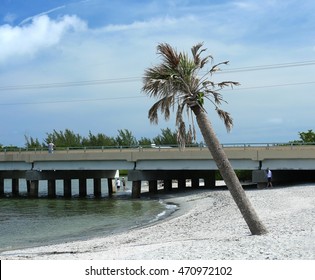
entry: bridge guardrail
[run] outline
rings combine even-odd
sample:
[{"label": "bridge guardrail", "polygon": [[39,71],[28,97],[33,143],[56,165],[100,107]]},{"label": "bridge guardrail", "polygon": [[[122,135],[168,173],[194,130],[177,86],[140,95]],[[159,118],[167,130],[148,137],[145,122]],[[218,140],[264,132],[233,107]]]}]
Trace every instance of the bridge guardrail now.
[{"label": "bridge guardrail", "polygon": [[[55,147],[54,152],[65,152],[69,153],[72,152],[103,151],[116,151],[118,150],[123,151],[130,150],[137,151],[142,152],[140,151],[150,150],[154,149],[159,151],[167,149],[171,149],[184,150],[180,145],[175,144],[173,145],[147,145],[125,146],[93,146],[71,147]],[[229,149],[230,148],[240,148],[244,149],[251,148],[263,148],[268,149],[276,147],[291,147],[292,150],[296,146],[315,146],[315,143],[291,142],[293,143],[278,143],[225,143],[221,144],[223,148]],[[48,148],[44,147],[36,148],[29,148],[9,147],[0,148],[0,153],[22,153],[26,152],[30,153],[48,153]],[[206,145],[202,143],[197,144],[185,145],[185,149],[191,148],[207,149]]]}]

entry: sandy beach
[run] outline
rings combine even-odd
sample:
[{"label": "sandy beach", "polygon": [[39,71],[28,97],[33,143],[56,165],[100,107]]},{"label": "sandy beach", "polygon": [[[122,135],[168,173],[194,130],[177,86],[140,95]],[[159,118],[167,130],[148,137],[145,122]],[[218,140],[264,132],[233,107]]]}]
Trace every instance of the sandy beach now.
[{"label": "sandy beach", "polygon": [[261,236],[252,236],[228,190],[200,190],[164,195],[163,198],[166,202],[178,204],[180,209],[163,221],[140,228],[132,229],[126,232],[105,237],[50,246],[46,246],[15,251],[2,252],[0,259],[35,259],[80,260],[160,260],[164,259],[177,260],[183,259],[188,260],[202,259],[227,260],[315,260],[315,184],[304,184],[299,186],[285,187],[279,187],[268,189],[248,189],[246,192],[261,219],[269,230],[268,234]]}]

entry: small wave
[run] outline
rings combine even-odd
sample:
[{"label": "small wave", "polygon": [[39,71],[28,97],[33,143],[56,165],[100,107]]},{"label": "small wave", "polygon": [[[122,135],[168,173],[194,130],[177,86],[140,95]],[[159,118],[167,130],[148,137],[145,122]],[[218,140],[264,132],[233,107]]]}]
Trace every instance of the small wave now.
[{"label": "small wave", "polygon": [[166,203],[162,200],[159,200],[159,203],[163,205],[165,209],[166,210],[164,210],[156,215],[150,222],[151,223],[156,222],[163,219],[167,218],[169,216],[177,210],[178,210],[178,206],[174,204]]}]

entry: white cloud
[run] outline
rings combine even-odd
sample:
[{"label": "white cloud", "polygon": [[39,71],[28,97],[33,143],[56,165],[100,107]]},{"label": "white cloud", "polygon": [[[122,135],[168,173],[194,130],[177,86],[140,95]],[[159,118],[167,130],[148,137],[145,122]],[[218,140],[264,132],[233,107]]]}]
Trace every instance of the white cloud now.
[{"label": "white cloud", "polygon": [[131,24],[119,25],[112,25],[112,24],[107,26],[102,30],[112,32],[140,29],[157,28],[162,28],[166,26],[175,25],[178,21],[178,19],[167,17],[163,18],[158,18],[152,19],[148,21],[136,21]]},{"label": "white cloud", "polygon": [[22,26],[12,26],[8,24],[0,26],[0,64],[5,63],[15,58],[27,58],[31,57],[38,52],[57,44],[66,33],[73,30],[76,31],[84,30],[86,28],[86,24],[76,16],[65,16],[58,20],[51,20],[46,14],[38,17],[33,18],[30,24]]}]

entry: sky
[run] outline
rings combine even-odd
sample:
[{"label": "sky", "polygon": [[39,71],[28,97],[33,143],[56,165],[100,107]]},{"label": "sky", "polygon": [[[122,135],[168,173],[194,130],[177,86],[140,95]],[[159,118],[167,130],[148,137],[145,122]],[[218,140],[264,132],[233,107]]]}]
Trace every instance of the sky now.
[{"label": "sky", "polygon": [[[148,111],[155,101],[142,93],[142,79],[145,69],[161,62],[155,50],[159,43],[168,43],[179,51],[189,52],[193,45],[203,42],[208,54],[214,56],[213,64],[228,60],[229,64],[211,78],[216,82],[227,80],[240,82],[241,86],[221,92],[227,103],[222,107],[232,115],[234,122],[233,130],[228,133],[210,103],[206,105],[207,112],[221,143],[278,143],[299,139],[299,133],[314,128],[315,81],[315,2],[311,0],[256,0],[147,0],[63,0],[0,0],[0,144],[25,147],[25,136],[43,141],[48,133],[69,129],[81,135],[104,133],[108,136],[116,136],[119,129],[129,129],[138,140],[142,137],[154,138],[165,128],[175,129],[174,118],[167,122],[161,118],[158,125],[151,125],[148,119]],[[197,142],[203,140],[198,132]]]}]

